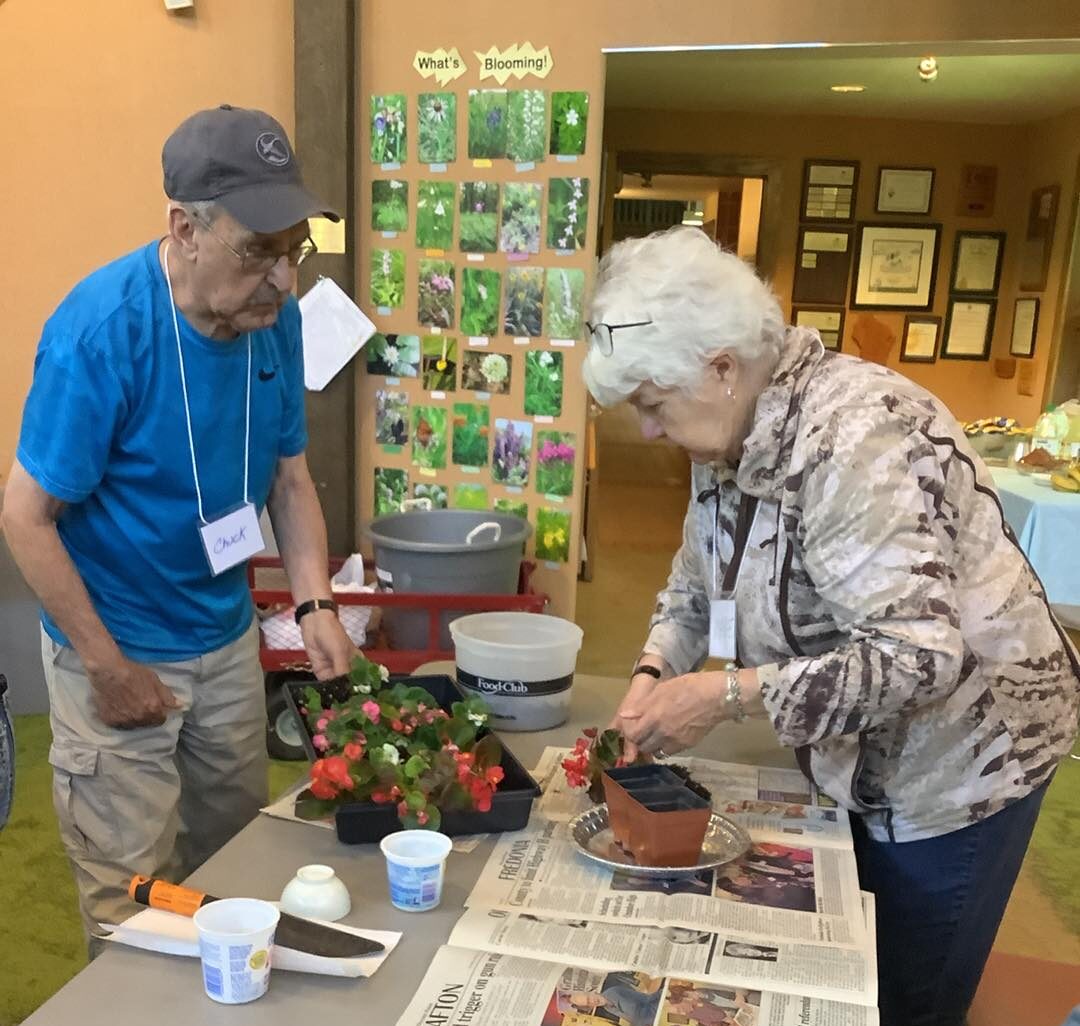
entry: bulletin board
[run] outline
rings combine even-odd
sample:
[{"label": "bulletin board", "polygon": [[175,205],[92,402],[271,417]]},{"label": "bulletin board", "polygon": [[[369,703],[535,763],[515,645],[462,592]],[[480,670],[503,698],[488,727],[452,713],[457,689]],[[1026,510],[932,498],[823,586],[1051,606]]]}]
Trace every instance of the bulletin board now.
[{"label": "bulletin board", "polygon": [[361,520],[396,510],[404,500],[428,499],[434,508],[496,510],[525,517],[533,528],[525,556],[537,563],[532,585],[550,596],[552,612],[572,618],[581,545],[583,468],[586,452],[586,395],[580,374],[585,348],[584,318],[594,273],[602,92],[576,80],[571,66],[558,67],[550,50],[526,43],[483,49],[452,45],[385,61],[361,77],[358,99],[356,237],[360,240],[356,297],[379,331],[361,354],[357,432]]}]

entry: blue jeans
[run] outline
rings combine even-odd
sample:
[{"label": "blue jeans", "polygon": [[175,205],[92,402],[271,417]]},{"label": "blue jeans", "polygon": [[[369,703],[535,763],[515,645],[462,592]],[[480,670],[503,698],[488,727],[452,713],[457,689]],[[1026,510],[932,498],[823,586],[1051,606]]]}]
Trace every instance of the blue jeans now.
[{"label": "blue jeans", "polygon": [[899,843],[871,839],[860,817],[851,817],[861,886],[876,895],[880,1026],[961,1026],[972,1001],[1028,844],[1047,784],[978,823],[936,838]]},{"label": "blue jeans", "polygon": [[8,818],[11,806],[14,786],[14,761],[15,755],[13,729],[7,706],[6,694],[7,688],[6,679],[0,674],[0,829],[2,829]]}]

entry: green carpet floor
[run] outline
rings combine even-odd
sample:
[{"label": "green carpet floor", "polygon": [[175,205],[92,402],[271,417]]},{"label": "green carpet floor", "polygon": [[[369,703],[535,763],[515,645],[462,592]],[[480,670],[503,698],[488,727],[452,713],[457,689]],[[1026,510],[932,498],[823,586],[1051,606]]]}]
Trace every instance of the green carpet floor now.
[{"label": "green carpet floor", "polygon": [[[0,835],[0,967],[0,1026],[14,1026],[30,1014],[86,964],[85,943],[78,912],[74,883],[61,846],[51,799],[51,769],[47,761],[50,737],[47,715],[16,717],[16,793],[11,819]],[[272,762],[270,770],[270,794],[277,795],[291,785],[306,768],[302,762]]]},{"label": "green carpet floor", "polygon": [[[59,839],[51,802],[51,771],[46,759],[50,741],[47,716],[16,717],[16,798],[12,818],[0,835],[0,1016],[0,1026],[18,1024],[85,965],[85,945],[77,912],[75,890]],[[1048,793],[1028,857],[1043,890],[1050,897],[1066,927],[1080,935],[1080,813],[1074,796],[1080,791],[1080,762],[1066,759]],[[302,763],[273,762],[270,771],[270,794],[276,796],[292,784],[306,768]]]}]

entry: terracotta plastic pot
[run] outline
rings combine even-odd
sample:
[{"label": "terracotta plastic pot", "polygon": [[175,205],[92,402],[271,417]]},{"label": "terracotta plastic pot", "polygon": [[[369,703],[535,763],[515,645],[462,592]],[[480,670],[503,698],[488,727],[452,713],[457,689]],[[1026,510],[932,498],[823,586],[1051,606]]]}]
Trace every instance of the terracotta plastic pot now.
[{"label": "terracotta plastic pot", "polygon": [[654,764],[607,769],[602,774],[604,798],[608,806],[609,822],[616,839],[623,848],[630,852],[629,817],[631,813],[631,796],[649,794],[661,788],[678,788],[683,786],[681,779],[668,768]]},{"label": "terracotta plastic pot", "polygon": [[629,848],[639,865],[656,866],[690,866],[698,862],[711,813],[711,806],[709,802],[683,785],[679,788],[663,789],[630,797],[629,822]]}]

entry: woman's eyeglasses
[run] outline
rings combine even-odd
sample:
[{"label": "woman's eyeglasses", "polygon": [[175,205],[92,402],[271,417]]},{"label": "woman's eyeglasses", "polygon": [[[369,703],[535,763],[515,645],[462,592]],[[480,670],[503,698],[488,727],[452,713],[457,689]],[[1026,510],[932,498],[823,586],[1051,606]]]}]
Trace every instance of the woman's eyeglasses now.
[{"label": "woman's eyeglasses", "polygon": [[586,322],[586,326],[594,342],[601,354],[607,357],[613,354],[613,334],[616,330],[644,326],[652,324],[651,320],[613,325],[602,323],[594,325]]}]

